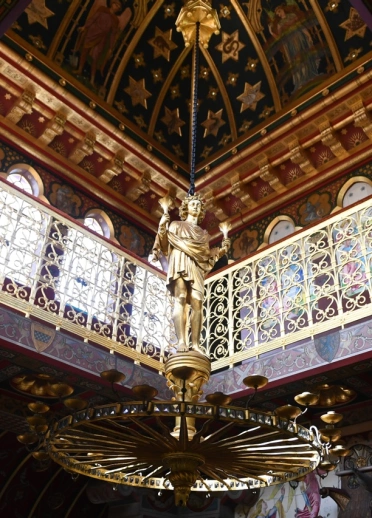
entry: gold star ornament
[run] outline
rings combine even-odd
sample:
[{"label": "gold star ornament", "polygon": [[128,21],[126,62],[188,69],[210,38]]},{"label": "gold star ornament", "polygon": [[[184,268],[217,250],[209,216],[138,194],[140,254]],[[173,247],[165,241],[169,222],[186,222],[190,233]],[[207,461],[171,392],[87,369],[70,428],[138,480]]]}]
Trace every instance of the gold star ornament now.
[{"label": "gold star ornament", "polygon": [[246,81],[244,91],[241,95],[236,98],[242,103],[240,112],[242,112],[249,108],[253,111],[256,109],[257,103],[266,96],[260,91],[261,85],[261,81],[253,85],[248,84]]},{"label": "gold star ornament", "polygon": [[221,51],[222,55],[222,63],[230,59],[237,61],[239,60],[239,51],[246,46],[239,41],[239,31],[237,30],[230,35],[222,31],[222,42],[218,45],[216,47],[217,50]]},{"label": "gold star ornament", "polygon": [[39,23],[48,30],[48,25],[47,18],[52,16],[56,13],[53,12],[45,6],[45,0],[33,0],[25,10],[25,12],[28,18],[28,22],[30,25],[34,23]]},{"label": "gold star ornament", "polygon": [[145,89],[145,79],[143,79],[136,81],[131,77],[129,77],[129,86],[123,90],[132,98],[132,105],[135,106],[138,104],[140,104],[147,109],[147,98],[153,95]]},{"label": "gold star ornament", "polygon": [[162,55],[168,62],[170,59],[170,55],[171,51],[178,47],[172,40],[172,29],[165,32],[161,31],[157,26],[155,29],[155,37],[151,39],[147,42],[154,48],[154,59]]},{"label": "gold star ornament", "polygon": [[160,120],[167,126],[168,130],[168,134],[176,133],[180,136],[182,136],[182,134],[181,127],[186,123],[180,119],[179,116],[179,110],[178,108],[172,111],[165,107],[165,116]]},{"label": "gold star ornament", "polygon": [[354,36],[358,36],[362,38],[364,37],[367,27],[366,23],[363,20],[355,8],[350,8],[349,19],[338,26],[346,30],[345,38],[344,42]]},{"label": "gold star ornament", "polygon": [[204,138],[210,134],[211,134],[216,137],[219,129],[221,127],[226,123],[222,118],[222,115],[223,109],[222,109],[215,113],[210,110],[208,111],[208,115],[207,119],[203,122],[201,124],[205,129],[203,137],[205,137]]}]

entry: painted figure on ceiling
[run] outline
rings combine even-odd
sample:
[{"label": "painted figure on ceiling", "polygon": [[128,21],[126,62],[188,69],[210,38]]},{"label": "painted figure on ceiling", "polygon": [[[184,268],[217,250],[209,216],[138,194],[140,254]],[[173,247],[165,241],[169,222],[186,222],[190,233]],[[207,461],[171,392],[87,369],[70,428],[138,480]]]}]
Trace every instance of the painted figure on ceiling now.
[{"label": "painted figure on ceiling", "polygon": [[169,224],[170,219],[169,214],[164,213],[159,223],[159,227],[153,250],[154,261],[160,259],[160,252],[168,258],[167,287],[174,300],[174,310],[173,319],[178,340],[177,350],[182,351],[188,350],[187,340],[188,332],[189,310],[191,309],[190,321],[191,327],[191,345],[192,349],[200,352],[200,338],[202,326],[202,309],[204,294],[204,278],[218,259],[227,253],[230,247],[230,239],[224,239],[221,248],[214,248],[210,249],[209,244],[210,236],[206,230],[201,229],[199,225],[205,216],[205,204],[199,195],[185,197],[179,210],[181,221],[174,221]]},{"label": "painted figure on ceiling", "polygon": [[87,20],[84,26],[78,29],[79,35],[75,47],[75,51],[80,52],[79,67],[73,72],[78,75],[83,75],[84,67],[89,57],[90,69],[90,83],[94,86],[96,73],[98,69],[103,77],[105,67],[108,61],[112,56],[115,44],[119,34],[125,27],[129,21],[131,16],[131,10],[127,8],[119,15],[123,8],[123,4],[121,0],[110,0],[108,7],[104,0],[96,0],[90,12]]},{"label": "painted figure on ceiling", "polygon": [[290,66],[294,85],[294,91],[299,89],[318,75],[318,68],[320,59],[309,30],[305,22],[305,14],[299,9],[297,5],[292,5],[280,4],[274,11],[275,15],[272,21],[269,25],[269,29],[274,38],[281,40],[283,53],[286,61]]},{"label": "painted figure on ceiling", "polygon": [[[316,17],[311,9],[303,12],[294,0],[287,0],[286,4],[282,3],[273,10],[268,10],[268,28],[273,39],[267,43],[266,52],[278,74],[276,79],[280,89],[288,94],[291,87],[291,94],[300,90],[309,83],[319,79],[320,75],[326,71],[320,72],[320,68],[325,68],[321,63],[322,59],[328,57],[329,51],[323,40],[323,36]],[[289,87],[291,82],[293,86]]]}]

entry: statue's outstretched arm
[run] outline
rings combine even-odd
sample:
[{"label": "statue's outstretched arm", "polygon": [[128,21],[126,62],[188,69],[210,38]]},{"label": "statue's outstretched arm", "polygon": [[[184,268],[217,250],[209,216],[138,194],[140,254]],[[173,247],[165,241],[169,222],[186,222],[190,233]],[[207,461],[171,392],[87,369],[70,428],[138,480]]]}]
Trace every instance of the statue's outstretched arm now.
[{"label": "statue's outstretched arm", "polygon": [[228,253],[229,250],[231,245],[231,241],[229,238],[225,238],[222,242],[222,246],[219,250],[219,258]]},{"label": "statue's outstretched arm", "polygon": [[168,256],[168,229],[170,218],[169,214],[163,214],[162,218],[161,218],[159,223],[158,232],[156,236],[152,252],[153,254],[153,261],[156,261],[160,259],[160,253],[162,252],[164,256]]}]

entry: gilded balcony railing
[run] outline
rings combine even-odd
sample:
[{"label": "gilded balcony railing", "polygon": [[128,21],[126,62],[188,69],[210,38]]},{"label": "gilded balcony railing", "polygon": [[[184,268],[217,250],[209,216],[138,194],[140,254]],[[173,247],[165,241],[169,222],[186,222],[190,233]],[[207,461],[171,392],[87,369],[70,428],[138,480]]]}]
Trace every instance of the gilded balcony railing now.
[{"label": "gilded balcony railing", "polygon": [[[0,181],[0,302],[25,314],[74,333],[87,341],[101,345],[160,371],[165,357],[175,341],[171,315],[172,309],[167,293],[164,274],[93,233]],[[372,201],[368,200],[356,207],[341,211],[330,218],[211,276],[206,281],[202,345],[211,357],[213,371],[239,362],[371,315],[372,307]]]},{"label": "gilded balcony railing", "polygon": [[86,229],[4,183],[0,181],[0,302],[21,311],[25,314],[69,331],[83,338],[123,354],[137,361],[162,371],[164,352],[173,339],[170,302],[166,295],[165,275]]},{"label": "gilded balcony railing", "polygon": [[372,309],[372,201],[368,200],[356,207],[341,211],[324,222],[318,224],[256,254],[243,262],[236,264],[206,280],[205,313],[203,335],[204,345],[211,357],[214,370],[234,364],[323,332],[371,315]]}]

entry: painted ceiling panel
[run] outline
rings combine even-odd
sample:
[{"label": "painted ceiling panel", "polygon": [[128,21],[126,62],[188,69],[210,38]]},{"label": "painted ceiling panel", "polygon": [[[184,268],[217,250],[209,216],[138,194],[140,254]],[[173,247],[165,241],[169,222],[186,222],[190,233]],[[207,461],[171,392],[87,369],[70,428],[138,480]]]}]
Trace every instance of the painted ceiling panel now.
[{"label": "painted ceiling panel", "polygon": [[[187,176],[190,166],[190,109],[193,51],[185,47],[182,35],[174,25],[180,9],[177,3],[165,0],[74,0],[70,2],[57,2],[50,0],[34,0],[13,25],[9,35],[42,58],[47,66],[67,77],[73,86],[92,96],[101,107],[119,120],[147,148],[152,147],[168,163],[175,164]],[[285,0],[252,0],[240,3],[236,0],[211,5],[217,10],[221,25],[220,34],[212,36],[208,49],[201,49],[198,83],[198,113],[196,159],[200,176],[208,164],[219,159],[236,147],[244,148],[245,143],[258,129],[275,122],[287,105],[309,102],[316,92],[334,78],[338,79],[337,73],[371,51],[371,32],[356,10],[348,1],[332,0]]]}]

